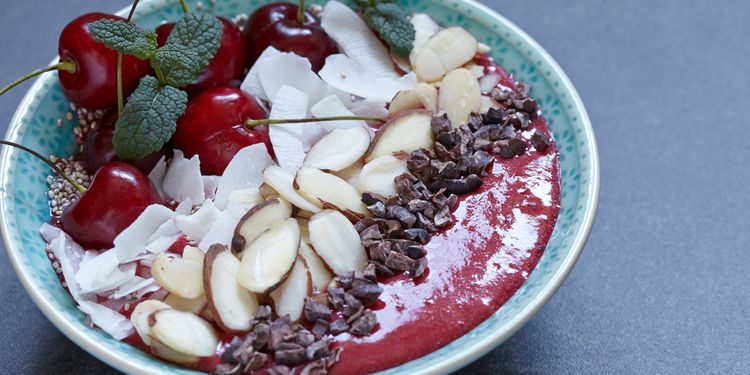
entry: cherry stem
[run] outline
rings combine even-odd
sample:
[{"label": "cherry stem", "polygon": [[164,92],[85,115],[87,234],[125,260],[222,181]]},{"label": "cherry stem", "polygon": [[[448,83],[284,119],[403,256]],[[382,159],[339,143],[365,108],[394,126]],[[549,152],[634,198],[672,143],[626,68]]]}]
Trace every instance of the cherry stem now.
[{"label": "cherry stem", "polygon": [[188,13],[189,12],[189,8],[187,4],[186,0],[180,0],[180,4],[184,13]]},{"label": "cherry stem", "polygon": [[384,123],[388,120],[377,117],[355,116],[335,116],[333,117],[305,118],[301,119],[248,119],[245,124],[248,128],[253,128],[260,125],[291,124],[307,123],[316,122],[346,121],[363,121]]},{"label": "cherry stem", "polygon": [[75,63],[71,61],[61,61],[59,63],[36,70],[21,77],[17,79],[1,89],[0,90],[0,95],[2,95],[13,88],[26,81],[47,72],[55,70],[62,70],[70,72],[75,74],[77,67]]},{"label": "cherry stem", "polygon": [[[124,105],[124,99],[122,79],[122,61],[123,57],[122,52],[118,52],[117,71],[116,77],[117,89],[117,101],[118,115],[122,112]],[[130,10],[127,18],[127,22],[131,21],[134,14],[136,8],[140,0],[134,0]]]},{"label": "cherry stem", "polygon": [[57,174],[63,178],[69,183],[77,190],[82,193],[84,193],[88,190],[76,181],[66,174],[60,167],[55,164],[49,159],[45,157],[39,153],[25,146],[15,143],[3,140],[0,140],[0,144],[2,144],[17,148],[29,153],[49,165]]},{"label": "cherry stem", "polygon": [[297,13],[297,20],[299,24],[304,24],[305,20],[305,0],[299,0],[299,3]]}]

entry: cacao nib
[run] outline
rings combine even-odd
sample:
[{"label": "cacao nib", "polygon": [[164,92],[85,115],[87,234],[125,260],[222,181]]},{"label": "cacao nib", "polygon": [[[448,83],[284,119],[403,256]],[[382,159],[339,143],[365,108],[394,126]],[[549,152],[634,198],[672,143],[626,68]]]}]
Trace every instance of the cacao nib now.
[{"label": "cacao nib", "polygon": [[370,259],[375,260],[373,261],[384,263],[388,256],[391,250],[389,244],[386,242],[381,241],[369,247],[368,247]]},{"label": "cacao nib", "polygon": [[377,274],[380,276],[386,277],[390,277],[395,275],[393,271],[382,263],[374,262],[373,264],[375,265]]},{"label": "cacao nib", "polygon": [[400,271],[407,271],[410,267],[412,259],[400,253],[394,251],[390,253],[385,263],[386,266],[392,269]]},{"label": "cacao nib", "polygon": [[422,213],[417,213],[417,218],[416,227],[424,229],[429,232],[432,233],[437,232],[437,229],[432,220],[428,218]]},{"label": "cacao nib", "polygon": [[529,117],[526,113],[522,112],[515,112],[506,116],[504,119],[503,125],[510,126],[520,130],[527,129],[529,124]]},{"label": "cacao nib", "polygon": [[343,275],[337,276],[335,279],[341,287],[345,290],[351,289],[353,280],[354,280],[354,272],[352,271],[348,273]]},{"label": "cacao nib", "polygon": [[317,340],[324,336],[329,332],[329,324],[327,320],[320,320],[316,321],[311,331]]},{"label": "cacao nib", "polygon": [[308,297],[306,297],[304,303],[303,313],[307,322],[314,322],[318,320],[329,320],[332,314],[331,309],[327,306],[321,303],[315,301]]},{"label": "cacao nib", "polygon": [[348,292],[350,295],[360,300],[363,306],[370,306],[375,303],[380,295],[383,291],[382,287],[375,282],[371,282],[367,284],[361,284],[354,287]]},{"label": "cacao nib", "polygon": [[522,140],[518,138],[513,138],[506,140],[501,140],[497,141],[493,147],[492,152],[498,154],[503,158],[510,158],[521,155],[525,152],[527,147],[526,143]]},{"label": "cacao nib", "polygon": [[343,308],[345,304],[344,297],[345,292],[343,288],[329,287],[327,291],[328,291],[328,295],[329,301],[334,308],[337,309]]},{"label": "cacao nib", "polygon": [[334,321],[330,324],[330,330],[331,334],[336,335],[348,331],[349,327],[349,324],[343,319],[341,318]]},{"label": "cacao nib", "polygon": [[466,172],[469,174],[475,174],[479,176],[484,176],[486,173],[486,168],[493,159],[493,157],[484,151],[477,151],[468,159],[468,163]]},{"label": "cacao nib", "polygon": [[451,122],[447,117],[447,114],[443,114],[442,116],[434,116],[431,121],[431,127],[432,131],[435,136],[442,134],[442,133],[450,131],[452,127]]},{"label": "cacao nib", "polygon": [[551,140],[549,136],[535,129],[531,138],[531,142],[535,149],[539,151],[543,151],[547,149],[551,143]]},{"label": "cacao nib", "polygon": [[449,132],[444,132],[437,135],[435,140],[449,149],[452,148],[456,145],[457,141],[457,139],[455,133],[451,131],[447,131]]},{"label": "cacao nib", "polygon": [[388,217],[397,220],[406,227],[412,227],[416,221],[416,216],[412,213],[406,208],[402,206],[393,205],[386,208],[387,214]]},{"label": "cacao nib", "polygon": [[312,362],[305,366],[300,373],[300,375],[327,375],[327,364],[325,360],[318,360],[313,362]]},{"label": "cacao nib", "polygon": [[481,178],[473,174],[463,178],[447,180],[440,180],[434,181],[431,187],[432,190],[436,190],[445,189],[446,192],[450,194],[467,194],[479,188],[482,184]]},{"label": "cacao nib", "polygon": [[293,373],[289,367],[281,365],[277,365],[268,369],[267,372],[270,375],[293,375]]},{"label": "cacao nib", "polygon": [[486,113],[482,115],[483,123],[487,125],[492,124],[501,124],[503,119],[503,110],[495,108],[490,108]]},{"label": "cacao nib", "polygon": [[483,117],[482,115],[478,113],[472,112],[469,116],[467,121],[467,125],[468,127],[471,131],[475,131],[482,127],[484,122]]},{"label": "cacao nib", "polygon": [[453,219],[450,213],[450,206],[445,204],[435,216],[434,223],[437,228],[441,228],[451,223]]},{"label": "cacao nib", "polygon": [[427,265],[427,261],[425,257],[414,260],[411,264],[411,266],[408,271],[411,275],[413,277],[418,277],[422,275],[426,269]]},{"label": "cacao nib", "polygon": [[407,208],[410,212],[415,213],[419,212],[425,209],[429,203],[425,200],[421,199],[413,199],[415,200],[410,200],[406,205]]},{"label": "cacao nib", "polygon": [[363,271],[363,277],[368,280],[375,282],[377,282],[377,273],[375,264],[371,263],[369,263]]},{"label": "cacao nib", "polygon": [[385,202],[386,198],[379,194],[372,192],[366,192],[362,194],[362,202],[366,205],[372,205],[381,202],[381,203]]},{"label": "cacao nib", "polygon": [[391,233],[391,238],[396,239],[404,239],[418,242],[425,245],[429,240],[429,234],[426,230],[419,228],[412,228],[404,230]]},{"label": "cacao nib", "polygon": [[362,315],[353,322],[349,331],[352,335],[364,336],[370,333],[374,328],[377,323],[375,315],[371,310],[366,310]]},{"label": "cacao nib", "polygon": [[425,251],[423,246],[417,245],[413,245],[406,248],[405,254],[410,258],[415,259],[423,258],[426,254],[426,251]]},{"label": "cacao nib", "polygon": [[241,374],[242,370],[242,364],[238,363],[221,363],[214,368],[214,374],[219,375],[237,375]]},{"label": "cacao nib", "polygon": [[359,311],[363,309],[363,305],[361,301],[352,295],[347,293],[343,296],[346,303],[343,311],[343,315],[348,318],[355,314]]},{"label": "cacao nib", "polygon": [[378,242],[383,239],[383,237],[377,224],[375,224],[360,232],[360,236],[363,244],[366,247],[372,246]]},{"label": "cacao nib", "polygon": [[306,348],[306,356],[308,360],[316,360],[321,358],[328,354],[328,342],[324,340],[320,340],[313,343]]},{"label": "cacao nib", "polygon": [[385,206],[383,202],[377,202],[373,204],[368,206],[367,207],[368,211],[372,213],[372,215],[376,217],[381,218],[385,216]]}]

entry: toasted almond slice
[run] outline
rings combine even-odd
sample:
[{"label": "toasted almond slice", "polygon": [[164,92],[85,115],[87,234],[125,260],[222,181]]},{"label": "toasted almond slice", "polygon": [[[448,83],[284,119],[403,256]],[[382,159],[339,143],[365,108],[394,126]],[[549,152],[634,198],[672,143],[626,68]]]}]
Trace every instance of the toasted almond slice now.
[{"label": "toasted almond slice", "polygon": [[446,75],[440,85],[439,98],[439,107],[444,110],[452,124],[453,128],[457,128],[461,125],[467,123],[469,116],[472,112],[479,112],[481,105],[481,90],[477,79],[469,70],[461,68],[452,71]]},{"label": "toasted almond slice", "polygon": [[[311,276],[313,289],[315,291],[325,291],[332,278],[331,272],[326,268],[325,264],[305,240],[300,243],[299,253],[304,259]],[[309,240],[309,232],[308,234],[308,242]]]},{"label": "toasted almond slice", "polygon": [[421,81],[428,82],[434,82],[440,80],[446,73],[467,63],[476,55],[478,46],[476,39],[469,33],[461,27],[451,27],[442,30],[433,35],[416,54],[412,63],[414,70]]},{"label": "toasted almond slice", "polygon": [[206,357],[215,354],[216,348],[219,342],[217,335],[212,326],[197,315],[172,309],[157,310],[149,316],[150,331],[153,338],[157,340],[169,348],[180,353],[191,356]]},{"label": "toasted almond slice", "polygon": [[292,321],[297,321],[301,317],[304,305],[304,299],[312,293],[312,280],[306,264],[304,258],[298,257],[287,279],[277,288],[268,295],[273,302],[275,312],[279,316],[289,315]]},{"label": "toasted almond slice", "polygon": [[248,290],[258,293],[265,293],[276,287],[285,279],[292,267],[297,256],[300,239],[300,230],[296,219],[291,218],[274,225],[246,247],[243,254],[237,278],[240,284]]},{"label": "toasted almond slice", "polygon": [[304,210],[316,213],[320,211],[320,207],[309,201],[297,192],[293,185],[295,176],[289,172],[277,166],[269,166],[264,170],[263,175],[264,182],[278,193],[283,198],[290,202],[293,205],[303,210]]},{"label": "toasted almond slice", "polygon": [[368,192],[372,192],[377,193],[386,197],[396,195],[397,193],[394,179],[398,176],[408,171],[406,161],[391,155],[385,155],[368,162],[363,168],[358,178],[357,187],[361,193]]},{"label": "toasted almond slice", "polygon": [[368,215],[366,207],[362,204],[360,195],[354,187],[342,179],[334,175],[313,168],[303,167],[298,172],[295,180],[298,187],[298,192],[310,201],[317,201],[320,207],[323,207],[326,202],[343,210],[349,210],[360,215]]},{"label": "toasted almond slice", "polygon": [[176,351],[170,348],[156,339],[152,338],[150,347],[151,353],[155,356],[177,364],[192,365],[198,363],[200,360],[200,358],[196,356],[187,355]]},{"label": "toasted almond slice", "polygon": [[181,311],[189,312],[193,313],[198,314],[204,309],[207,303],[206,297],[202,296],[194,299],[188,299],[184,298],[170,292],[164,300],[164,302],[172,308]]},{"label": "toasted almond slice", "polygon": [[170,305],[158,300],[145,300],[136,305],[130,317],[130,319],[136,332],[145,344],[151,346],[150,326],[147,318],[153,313],[159,310],[165,309],[169,309]]},{"label": "toasted almond slice", "polygon": [[403,152],[410,153],[417,149],[431,147],[434,140],[434,136],[430,125],[432,118],[432,113],[424,110],[416,110],[412,111],[406,111],[391,119],[379,130],[366,156],[367,162],[379,157],[396,153]]},{"label": "toasted almond slice", "polygon": [[255,240],[258,236],[277,223],[281,222],[291,217],[292,211],[291,204],[284,199],[279,197],[269,199],[255,206],[240,219],[234,231],[234,237],[232,241],[232,251],[236,253],[243,251],[246,246]]},{"label": "toasted almond slice", "polygon": [[367,255],[358,233],[351,222],[343,214],[333,210],[323,210],[311,218],[308,225],[313,249],[336,275],[342,275],[352,271],[361,273],[367,265]]},{"label": "toasted almond slice", "polygon": [[224,330],[231,333],[240,334],[249,330],[252,316],[258,308],[258,302],[255,295],[242,287],[237,280],[237,272],[241,262],[222,245],[212,245],[206,256],[203,273],[204,281],[208,303],[217,324]]},{"label": "toasted almond slice", "polygon": [[204,294],[202,277],[203,257],[199,260],[195,259],[187,259],[181,258],[174,254],[160,253],[157,256],[152,265],[151,272],[155,280],[165,289],[170,292],[184,298],[193,299],[200,297]]},{"label": "toasted almond slice", "polygon": [[370,143],[370,133],[363,127],[355,127],[346,129],[334,129],[322,138],[311,148],[306,157],[303,164],[304,166],[323,170],[336,171],[340,171],[353,164],[364,155],[368,148]]}]

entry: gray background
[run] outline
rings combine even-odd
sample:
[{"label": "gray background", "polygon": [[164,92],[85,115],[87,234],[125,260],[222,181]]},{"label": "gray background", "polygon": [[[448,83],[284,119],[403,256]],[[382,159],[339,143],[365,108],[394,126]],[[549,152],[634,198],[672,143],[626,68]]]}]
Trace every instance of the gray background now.
[{"label": "gray background", "polygon": [[[563,373],[675,373],[748,373],[750,369],[750,260],[748,227],[748,173],[750,125],[746,119],[750,96],[749,65],[750,5],[744,1],[501,0],[485,2],[523,28],[552,54],[568,74],[586,104],[597,135],[601,159],[601,195],[597,221],[585,251],[566,283],[541,312],[507,342],[460,373],[464,374]],[[107,373],[113,371],[71,343],[48,322],[25,293],[2,251],[0,255],[0,334],[4,348],[0,351],[1,372],[39,374]],[[0,15],[0,82],[4,83],[48,62],[55,55],[58,35],[63,26],[78,14],[92,10],[113,11],[130,3],[126,0],[67,0],[61,1],[25,0],[6,2]],[[0,120],[3,132],[27,85],[0,98]]]}]

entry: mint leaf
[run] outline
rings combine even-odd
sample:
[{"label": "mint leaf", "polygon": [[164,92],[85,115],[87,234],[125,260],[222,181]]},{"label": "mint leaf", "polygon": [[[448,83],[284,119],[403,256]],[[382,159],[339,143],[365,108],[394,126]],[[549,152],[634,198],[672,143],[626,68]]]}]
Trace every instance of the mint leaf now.
[{"label": "mint leaf", "polygon": [[88,25],[88,29],[95,41],[102,43],[109,49],[115,50],[130,55],[134,56],[142,60],[149,59],[157,47],[155,32],[141,30],[137,25],[120,20],[102,19]]},{"label": "mint leaf", "polygon": [[176,121],[184,112],[188,102],[187,94],[182,90],[169,86],[161,86],[157,79],[151,76],[146,76],[141,79],[137,88],[130,96],[116,124],[113,142],[116,154],[121,160],[137,160],[157,151],[171,138],[176,128]]},{"label": "mint leaf", "polygon": [[198,55],[192,50],[178,44],[168,44],[157,50],[153,57],[160,68],[160,78],[165,84],[177,87],[183,87],[193,83],[204,68],[202,61]]},{"label": "mint leaf", "polygon": [[415,37],[415,31],[414,27],[407,19],[408,15],[402,8],[395,4],[391,3],[379,3],[371,7],[367,7],[364,13],[364,19],[369,26],[378,33],[379,37],[389,45],[392,52],[401,57],[407,57],[412,50]]}]

